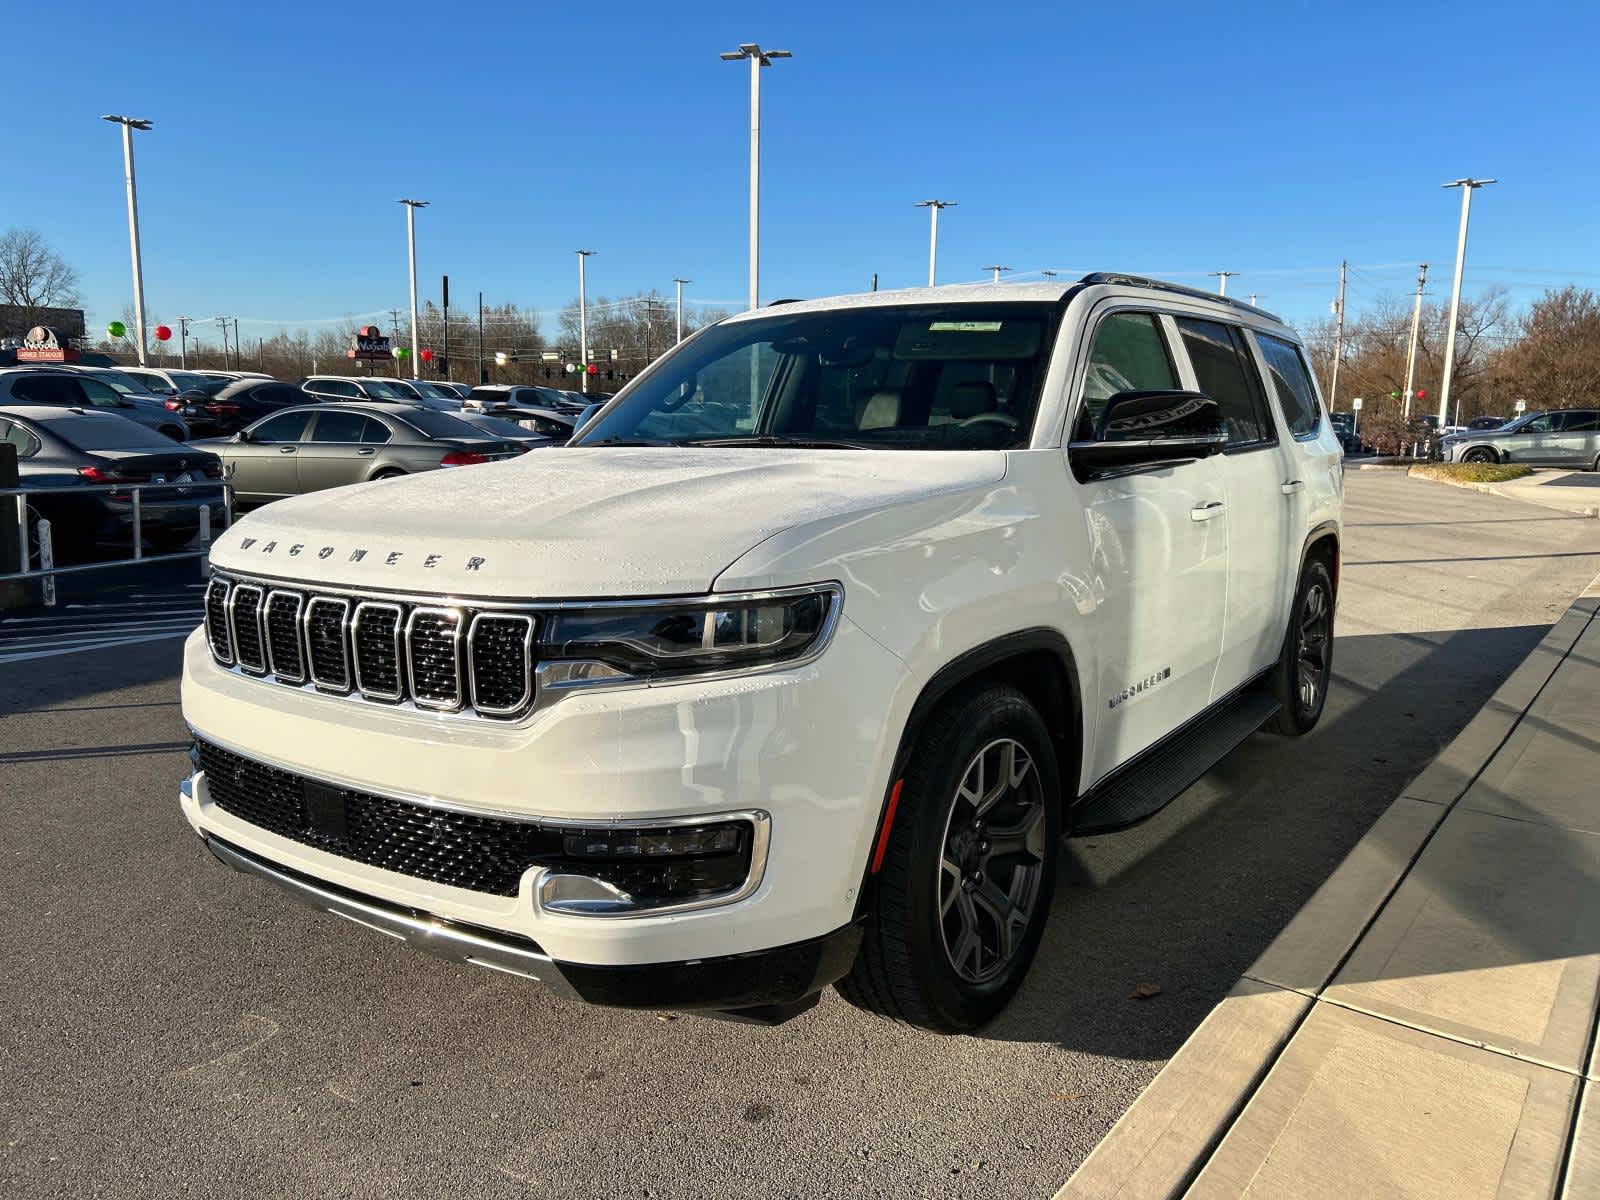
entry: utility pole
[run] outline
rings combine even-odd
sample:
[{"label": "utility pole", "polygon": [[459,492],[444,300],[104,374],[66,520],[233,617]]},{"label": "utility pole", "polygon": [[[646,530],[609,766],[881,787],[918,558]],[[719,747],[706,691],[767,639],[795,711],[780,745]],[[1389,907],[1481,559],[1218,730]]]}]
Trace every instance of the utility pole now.
[{"label": "utility pole", "polygon": [[[400,310],[391,308],[390,312],[392,320],[393,341],[398,341],[400,335],[399,324]],[[394,368],[396,379],[401,377],[399,359],[392,356],[391,361]],[[371,369],[369,364],[369,374]]]},{"label": "utility pole", "polygon": [[448,381],[450,377],[449,354],[449,298],[448,275],[444,274],[442,278],[442,310],[443,322],[442,355],[445,365],[445,376]]},{"label": "utility pole", "polygon": [[993,272],[992,282],[998,285],[1001,281],[1002,272],[1008,272],[1012,270],[1009,266],[997,265],[990,265],[982,268]]},{"label": "utility pole", "polygon": [[762,50],[758,43],[743,43],[736,51],[721,53],[720,58],[725,61],[750,60],[750,138],[749,223],[749,307],[753,310],[759,306],[759,208],[760,186],[760,71],[774,60],[792,58],[792,53],[786,50]]},{"label": "utility pole", "polygon": [[1219,278],[1218,293],[1221,296],[1226,296],[1227,279],[1240,273],[1236,271],[1214,271],[1207,274]]},{"label": "utility pole", "polygon": [[484,366],[484,318],[483,295],[481,290],[478,294],[478,334],[477,357],[477,381],[480,385],[487,382]]},{"label": "utility pole", "polygon": [[234,370],[242,370],[242,344],[239,327],[239,318],[233,317],[234,343]]},{"label": "utility pole", "polygon": [[185,316],[178,317],[180,324],[180,363],[181,369],[187,369],[187,350],[186,346],[188,326],[192,318]]},{"label": "utility pole", "polygon": [[[418,208],[428,206],[428,201],[403,198],[397,201],[406,206],[407,220],[410,314],[411,324],[410,333],[412,366],[415,371],[420,360],[418,336],[418,314],[415,229],[415,213]],[[397,378],[399,373],[397,362]]]},{"label": "utility pole", "polygon": [[878,282],[879,284],[878,272],[873,272],[871,283],[871,292],[878,292]]},{"label": "utility pole", "polygon": [[1336,327],[1335,343],[1328,397],[1329,412],[1335,411],[1338,379],[1341,360],[1345,311],[1347,272],[1347,261],[1341,259],[1339,290],[1338,297],[1335,303]]},{"label": "utility pole", "polygon": [[928,282],[930,288],[936,286],[936,276],[939,214],[942,209],[957,206],[957,201],[931,199],[917,202],[916,207],[924,207],[930,209],[930,240]]},{"label": "utility pole", "polygon": [[1409,420],[1413,395],[1415,360],[1419,333],[1420,311],[1428,267],[1428,263],[1421,263],[1419,269],[1414,304],[1406,366],[1406,376],[1403,397],[1403,416]]},{"label": "utility pole", "polygon": [[132,135],[133,130],[148,131],[152,128],[152,121],[119,115],[105,115],[103,120],[121,125],[122,132],[134,299],[137,359],[141,367],[146,365],[146,335],[142,267]]},{"label": "utility pole", "polygon": [[225,316],[219,316],[214,319],[221,329],[223,344],[223,367],[227,368],[229,364],[228,342],[229,318]]},{"label": "utility pole", "polygon": [[1248,296],[1248,303],[1253,307],[1257,307],[1258,294],[1253,292]]},{"label": "utility pole", "polygon": [[592,250],[579,249],[575,252],[579,258],[580,310],[580,351],[581,391],[587,395],[589,377],[588,370],[589,350],[587,338],[586,269],[586,258],[596,252]]},{"label": "utility pole", "polygon": [[1478,188],[1495,183],[1495,179],[1477,179],[1465,177],[1442,185],[1446,188],[1462,188],[1462,200],[1451,304],[1440,392],[1438,422],[1441,432],[1446,425],[1449,409],[1449,399],[1453,373],[1455,343],[1457,334],[1459,305],[1463,274],[1472,193]]},{"label": "utility pole", "polygon": [[676,341],[681,342],[683,338],[683,320],[684,316],[683,303],[683,287],[693,280],[675,277],[674,282],[676,289]]}]

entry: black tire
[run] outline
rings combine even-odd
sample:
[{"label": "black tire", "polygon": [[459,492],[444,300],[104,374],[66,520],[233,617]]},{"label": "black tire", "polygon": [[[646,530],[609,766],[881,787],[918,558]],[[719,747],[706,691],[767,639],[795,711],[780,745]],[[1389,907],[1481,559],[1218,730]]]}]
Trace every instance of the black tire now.
[{"label": "black tire", "polygon": [[1479,447],[1469,451],[1464,455],[1462,461],[1466,463],[1498,463],[1497,453],[1491,449]]},{"label": "black tire", "polygon": [[1280,658],[1272,674],[1273,689],[1282,707],[1264,728],[1270,732],[1288,736],[1301,736],[1316,726],[1325,705],[1330,685],[1333,648],[1333,616],[1336,597],[1328,564],[1320,558],[1310,558],[1302,569]]},{"label": "black tire", "polygon": [[[1030,700],[1010,685],[986,685],[963,689],[941,703],[920,734],[903,777],[883,864],[867,906],[868,920],[860,953],[850,973],[835,985],[848,1002],[893,1020],[941,1032],[967,1031],[988,1022],[1004,1008],[1019,987],[1039,946],[1053,895],[1061,830],[1059,769],[1048,729]],[[962,791],[982,755],[979,779],[1010,775],[1004,763],[1015,763],[1018,772],[985,808],[974,805]],[[968,947],[967,930],[979,945],[969,953],[949,948],[953,935]],[[1023,767],[1017,748],[1032,762]],[[988,826],[986,817],[1008,824]],[[990,952],[982,933],[992,934]]]},{"label": "black tire", "polygon": [[377,480],[390,479],[400,477],[407,473],[403,470],[395,468],[388,468],[375,473],[370,479]]}]

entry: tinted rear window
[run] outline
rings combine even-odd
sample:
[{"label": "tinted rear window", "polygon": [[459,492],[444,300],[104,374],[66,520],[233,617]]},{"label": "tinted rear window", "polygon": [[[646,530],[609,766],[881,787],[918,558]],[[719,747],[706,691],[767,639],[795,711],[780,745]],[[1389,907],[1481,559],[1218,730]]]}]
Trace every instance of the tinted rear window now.
[{"label": "tinted rear window", "polygon": [[485,436],[470,424],[449,414],[422,408],[418,408],[407,412],[399,419],[431,438],[461,438],[478,439]]},{"label": "tinted rear window", "polygon": [[115,449],[146,449],[154,451],[172,451],[178,445],[170,439],[129,419],[111,414],[86,413],[65,419],[50,421],[47,426],[49,431],[71,446],[84,451]]}]

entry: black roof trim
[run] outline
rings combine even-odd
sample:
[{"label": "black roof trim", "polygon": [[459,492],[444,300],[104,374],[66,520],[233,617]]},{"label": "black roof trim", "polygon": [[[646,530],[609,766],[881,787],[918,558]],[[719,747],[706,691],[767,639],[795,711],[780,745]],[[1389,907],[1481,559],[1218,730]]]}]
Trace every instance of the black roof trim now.
[{"label": "black roof trim", "polygon": [[1225,304],[1245,312],[1255,314],[1283,324],[1282,318],[1273,313],[1234,298],[1188,286],[1136,275],[1114,272],[1090,272],[1079,281],[1084,284],[1110,284],[1139,287],[1168,292]]}]

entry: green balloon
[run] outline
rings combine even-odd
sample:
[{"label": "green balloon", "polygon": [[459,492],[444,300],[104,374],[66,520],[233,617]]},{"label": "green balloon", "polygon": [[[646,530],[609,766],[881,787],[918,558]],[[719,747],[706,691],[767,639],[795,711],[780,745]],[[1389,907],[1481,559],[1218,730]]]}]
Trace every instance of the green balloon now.
[{"label": "green balloon", "polygon": [[393,352],[395,358],[402,359],[408,358],[410,353],[409,349],[402,347],[396,347]]},{"label": "green balloon", "polygon": [[126,332],[126,327],[122,321],[111,321],[107,327],[107,331],[110,336],[114,338],[120,338],[124,336]]}]

